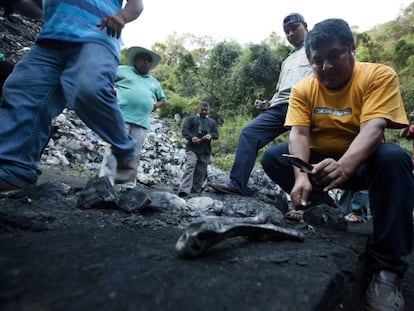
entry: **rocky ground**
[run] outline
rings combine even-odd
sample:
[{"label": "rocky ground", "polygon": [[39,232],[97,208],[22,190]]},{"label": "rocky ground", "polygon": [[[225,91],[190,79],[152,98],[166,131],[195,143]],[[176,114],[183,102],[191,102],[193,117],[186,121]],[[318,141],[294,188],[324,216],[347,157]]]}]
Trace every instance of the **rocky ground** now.
[{"label": "rocky ground", "polygon": [[[99,206],[87,209],[79,208],[79,200],[89,181],[78,172],[68,171],[60,167],[43,165],[44,173],[37,186],[22,193],[0,198],[0,309],[5,310],[87,310],[91,309],[114,310],[349,310],[358,310],[359,300],[364,281],[360,267],[365,242],[371,231],[371,224],[349,224],[347,230],[337,223],[328,221],[330,213],[325,206],[310,219],[310,224],[285,221],[279,209],[284,201],[265,202],[259,196],[247,197],[218,194],[208,191],[181,199],[167,185],[137,186],[151,198],[151,204],[138,211],[128,213],[115,207]],[[303,234],[304,241],[263,235],[258,230],[248,237],[240,236],[230,237],[215,244],[195,258],[182,257],[176,248],[176,243],[192,224],[206,219],[239,223],[254,219]],[[414,309],[414,272],[411,268],[404,282],[407,310]],[[413,264],[414,258],[412,254],[408,259]]]},{"label": "rocky ground", "polygon": [[[72,111],[66,111],[54,120],[55,132],[42,158],[42,175],[37,185],[17,194],[0,197],[0,310],[7,310],[211,310],[358,310],[360,297],[365,281],[360,270],[364,245],[371,231],[371,223],[346,225],[338,213],[322,205],[308,213],[307,222],[297,223],[285,220],[282,213],[287,207],[286,196],[258,169],[253,172],[249,185],[253,196],[219,195],[207,187],[204,192],[191,195],[183,199],[175,195],[183,158],[182,142],[177,134],[178,124],[153,116],[153,132],[145,144],[141,160],[137,190],[151,198],[151,204],[129,212],[119,208],[120,204],[96,204],[87,208],[78,202],[88,188],[88,180],[96,180],[104,143],[83,125]],[[203,232],[198,237],[205,241],[217,239],[214,244],[195,258],[187,258],[177,251],[176,243],[184,233],[189,232],[195,222],[242,223],[267,224],[301,236],[304,240],[291,238],[287,235],[272,235],[262,229],[250,230],[247,237],[240,235],[219,241],[213,232]],[[18,50],[30,46],[30,40],[20,43],[24,32],[35,32],[37,24],[15,15],[22,24],[15,24],[0,18],[0,45],[9,59],[19,54]],[[414,266],[404,280],[404,294],[406,298],[406,310],[414,310]],[[225,180],[227,173],[211,166],[208,177],[210,181]],[[413,266],[414,254],[406,258]]]}]

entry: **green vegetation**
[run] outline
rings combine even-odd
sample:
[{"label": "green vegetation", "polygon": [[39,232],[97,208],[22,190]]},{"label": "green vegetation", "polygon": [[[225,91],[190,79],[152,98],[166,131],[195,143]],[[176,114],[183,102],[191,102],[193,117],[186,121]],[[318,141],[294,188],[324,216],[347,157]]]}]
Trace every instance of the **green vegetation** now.
[{"label": "green vegetation", "polygon": [[[187,34],[181,36],[171,35],[165,42],[156,44],[151,48],[162,56],[162,62],[151,72],[160,82],[168,98],[167,104],[160,109],[160,116],[171,118],[178,112],[184,118],[188,115],[196,112],[196,103],[201,100],[208,100],[211,105],[211,114],[219,123],[220,140],[213,142],[214,164],[226,171],[231,168],[240,128],[255,117],[257,113],[252,104],[255,99],[270,99],[274,93],[281,63],[286,57],[291,49],[284,39],[272,33],[267,39],[259,44],[241,45],[234,41],[215,42],[209,37],[197,37]],[[365,61],[383,63],[392,67],[399,76],[402,95],[407,113],[411,112],[414,108],[414,2],[400,14],[397,19],[378,26],[366,32],[359,33],[354,29],[357,51],[356,56],[359,61]],[[411,142],[399,138],[399,130],[386,130],[386,140],[398,143],[409,153],[411,153]],[[279,137],[276,142],[287,141],[287,134]]]}]

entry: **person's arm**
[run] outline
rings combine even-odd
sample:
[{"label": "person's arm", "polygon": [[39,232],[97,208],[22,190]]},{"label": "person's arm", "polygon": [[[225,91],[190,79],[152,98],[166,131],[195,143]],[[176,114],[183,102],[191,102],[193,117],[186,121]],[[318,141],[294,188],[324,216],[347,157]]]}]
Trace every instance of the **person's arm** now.
[{"label": "person's arm", "polygon": [[[306,162],[310,161],[309,160],[310,154],[309,144],[310,138],[310,131],[309,127],[301,126],[292,126],[289,136],[289,153],[301,159]],[[308,199],[312,191],[312,186],[309,180],[308,174],[301,171],[298,167],[293,167],[295,178],[295,182],[290,194],[295,209],[302,209],[310,203]]]},{"label": "person's arm", "polygon": [[315,166],[313,172],[315,175],[314,179],[318,185],[323,186],[325,191],[335,188],[347,181],[358,166],[368,159],[368,158],[377,148],[383,141],[384,135],[384,130],[387,124],[386,120],[382,118],[375,118],[361,124],[359,134],[354,139],[346,151],[338,161],[329,158],[322,161]]},{"label": "person's arm", "polygon": [[218,139],[219,136],[217,124],[214,119],[213,121],[211,118],[212,127],[210,135],[211,135],[212,139]]},{"label": "person's arm", "polygon": [[[407,126],[407,127],[400,130],[400,137],[404,138],[411,139],[413,138],[412,131],[409,129],[412,129],[413,125],[412,125]],[[414,120],[414,111],[410,113],[409,118],[410,123],[411,125]]]},{"label": "person's arm", "polygon": [[407,128],[404,128],[400,130],[400,134],[399,134],[401,138],[409,138],[409,127],[405,127]]},{"label": "person's arm", "polygon": [[157,110],[159,108],[163,106],[166,102],[166,97],[162,88],[159,82],[159,81],[154,78],[154,81],[156,84],[157,85],[153,93],[156,99],[156,101],[154,101],[153,108],[153,112]]},{"label": "person's arm", "polygon": [[190,129],[191,127],[192,121],[192,117],[188,117],[185,121],[182,128],[182,133],[183,137],[189,141],[193,138],[193,135]]},{"label": "person's arm", "polygon": [[126,24],[134,20],[139,17],[143,10],[143,5],[142,0],[129,0],[123,9],[114,15],[107,15],[103,17],[101,22],[97,26],[100,30],[107,29],[107,34],[110,36],[120,38],[122,30]]},{"label": "person's arm", "polygon": [[166,100],[165,102],[165,99],[161,99],[161,100],[154,102],[153,108],[152,112],[153,110],[153,112],[165,104]]}]

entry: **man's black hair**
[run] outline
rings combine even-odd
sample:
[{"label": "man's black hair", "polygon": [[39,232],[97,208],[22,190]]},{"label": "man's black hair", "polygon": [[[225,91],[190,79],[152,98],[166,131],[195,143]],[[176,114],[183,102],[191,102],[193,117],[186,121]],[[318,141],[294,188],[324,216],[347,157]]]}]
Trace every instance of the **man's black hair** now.
[{"label": "man's black hair", "polygon": [[305,49],[307,58],[310,59],[310,48],[317,48],[327,43],[330,43],[336,41],[349,47],[352,49],[354,46],[354,40],[352,32],[347,22],[341,19],[327,19],[316,24],[311,31],[309,31],[305,39]]},{"label": "man's black hair", "polygon": [[205,107],[209,108],[210,106],[209,102],[207,101],[200,101],[198,105],[198,107]]}]

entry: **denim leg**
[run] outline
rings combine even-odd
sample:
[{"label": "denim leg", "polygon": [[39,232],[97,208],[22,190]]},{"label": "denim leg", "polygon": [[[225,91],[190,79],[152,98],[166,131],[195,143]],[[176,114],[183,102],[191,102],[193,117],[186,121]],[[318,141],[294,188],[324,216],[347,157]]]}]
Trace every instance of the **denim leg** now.
[{"label": "denim leg", "polygon": [[342,213],[346,215],[352,212],[353,214],[357,216],[361,219],[367,219],[369,206],[368,190],[345,190],[342,194],[340,198],[339,205]]},{"label": "denim leg", "polygon": [[283,154],[289,153],[288,144],[282,143],[269,147],[263,154],[261,160],[262,167],[266,174],[287,193],[290,193],[295,181],[294,172],[291,164],[287,160],[282,157],[282,153]]},{"label": "denim leg", "polygon": [[74,109],[78,115],[85,123],[89,127],[112,146],[112,151],[115,157],[121,161],[128,161],[133,159],[135,155],[135,142],[128,134],[125,128],[125,123],[120,109],[116,97],[113,92],[114,80],[117,68],[117,61],[110,51],[101,45],[94,43],[79,44],[77,48],[69,49],[73,54],[67,54],[68,58],[68,64],[62,74],[60,81],[67,101],[70,107]]},{"label": "denim leg", "polygon": [[352,193],[352,201],[351,206],[352,210],[356,215],[360,215],[365,217],[368,215],[369,203],[368,191],[366,190],[362,190],[360,191],[356,191]]},{"label": "denim leg", "polygon": [[0,109],[0,121],[2,129],[0,133],[0,178],[20,187],[35,183],[41,173],[39,166],[41,154],[49,139],[51,131],[51,119],[61,113],[66,104],[59,81],[64,65],[64,61],[59,51],[45,49],[35,44],[31,49],[17,64],[5,83],[3,91],[3,99]]},{"label": "denim leg", "polygon": [[250,175],[255,163],[259,150],[281,134],[287,131],[284,125],[288,104],[282,104],[271,108],[262,112],[257,117],[242,128],[239,137],[234,162],[230,174],[230,180],[227,186],[233,191],[243,193],[247,186]]},{"label": "denim leg", "polygon": [[410,158],[406,152],[397,145],[387,143],[380,145],[366,163],[366,172],[368,183],[369,204],[373,219],[373,233],[367,245],[367,272],[371,274],[380,270],[389,270],[397,273],[402,276],[406,271],[409,265],[400,258],[410,253],[412,245],[413,226],[412,215],[414,203],[414,177],[412,173],[413,166]]},{"label": "denim leg", "polygon": [[346,215],[353,211],[353,210],[351,207],[352,205],[353,191],[349,190],[345,190],[341,195],[339,202],[339,206],[342,213]]}]

